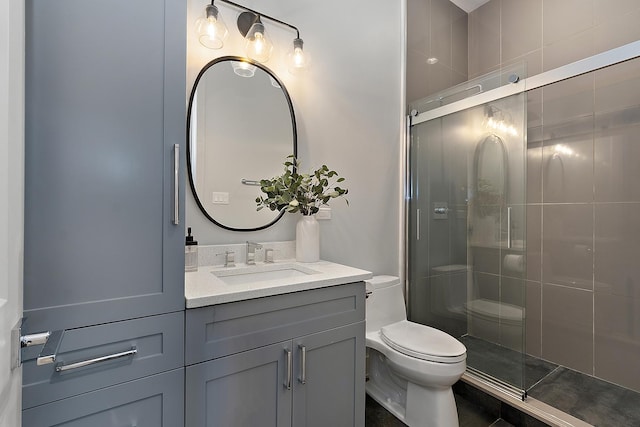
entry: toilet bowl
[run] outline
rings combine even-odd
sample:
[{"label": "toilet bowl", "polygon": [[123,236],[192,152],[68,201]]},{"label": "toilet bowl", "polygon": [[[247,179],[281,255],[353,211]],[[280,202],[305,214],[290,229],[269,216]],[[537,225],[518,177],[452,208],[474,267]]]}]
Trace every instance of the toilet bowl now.
[{"label": "toilet bowl", "polygon": [[455,427],[459,426],[455,402],[451,387],[462,375],[466,368],[466,349],[463,344],[451,336],[437,329],[411,322],[407,320],[402,288],[398,278],[391,276],[377,276],[367,281],[366,322],[367,373],[366,392],[374,399],[403,422],[411,427]]}]

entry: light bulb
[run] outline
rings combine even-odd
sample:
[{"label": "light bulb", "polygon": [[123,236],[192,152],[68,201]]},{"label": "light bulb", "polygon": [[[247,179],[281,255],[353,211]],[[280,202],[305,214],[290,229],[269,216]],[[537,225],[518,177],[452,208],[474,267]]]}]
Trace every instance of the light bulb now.
[{"label": "light bulb", "polygon": [[295,38],[293,42],[293,50],[287,54],[288,69],[290,73],[295,74],[306,71],[309,68],[311,61],[310,55],[304,51],[303,46],[303,40],[299,38]]},{"label": "light bulb", "polygon": [[228,35],[228,30],[216,6],[212,4],[206,6],[205,15],[197,20],[195,25],[198,36],[199,42],[204,46],[211,49],[220,49],[223,45]]},{"label": "light bulb", "polygon": [[271,55],[273,49],[273,45],[266,35],[264,26],[258,17],[257,21],[252,25],[245,38],[246,42],[245,46],[247,55],[250,58],[262,63],[268,61]]}]

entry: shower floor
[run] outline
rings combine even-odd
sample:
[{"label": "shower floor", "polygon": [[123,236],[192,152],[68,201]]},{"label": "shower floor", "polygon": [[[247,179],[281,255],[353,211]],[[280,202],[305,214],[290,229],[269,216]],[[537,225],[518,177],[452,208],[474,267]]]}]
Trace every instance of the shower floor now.
[{"label": "shower floor", "polygon": [[[529,396],[590,425],[602,427],[640,427],[640,393],[635,392],[564,367],[556,365],[528,355],[525,360],[525,379]],[[459,416],[460,427],[503,427],[516,426],[538,427],[548,425],[469,384],[459,381],[453,388]],[[472,337],[467,336],[460,339],[467,346],[469,365],[495,376],[505,381],[515,381],[511,384],[520,384],[522,376],[521,354],[497,345]],[[367,398],[365,427],[399,427],[404,425],[372,399]]]},{"label": "shower floor", "polygon": [[[640,427],[640,393],[616,385],[570,369],[527,355],[525,359],[525,370],[524,375],[527,395],[572,416],[595,426]],[[520,384],[522,376],[522,355],[512,350],[469,336],[460,338],[468,349],[468,365],[473,367],[513,385]]]}]

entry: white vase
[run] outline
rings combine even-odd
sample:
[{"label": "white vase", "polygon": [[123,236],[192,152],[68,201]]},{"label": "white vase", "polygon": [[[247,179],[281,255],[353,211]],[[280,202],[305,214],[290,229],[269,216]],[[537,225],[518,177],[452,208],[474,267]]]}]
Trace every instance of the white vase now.
[{"label": "white vase", "polygon": [[298,221],[296,227],[296,260],[299,262],[315,262],[319,261],[319,254],[320,250],[319,245],[319,224],[314,215],[303,215]]}]

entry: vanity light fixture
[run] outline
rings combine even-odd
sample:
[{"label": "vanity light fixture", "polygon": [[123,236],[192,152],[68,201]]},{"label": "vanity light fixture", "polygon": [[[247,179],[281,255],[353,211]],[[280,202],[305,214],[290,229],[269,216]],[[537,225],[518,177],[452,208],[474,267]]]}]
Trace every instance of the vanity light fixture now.
[{"label": "vanity light fixture", "polygon": [[[293,48],[287,55],[288,69],[290,73],[295,74],[305,70],[310,66],[311,60],[309,54],[303,50],[303,44],[298,28],[290,24],[246,7],[228,0],[217,0],[221,2],[226,3],[242,10],[237,20],[237,28],[245,39],[246,56],[261,63],[267,62],[270,58],[273,50],[273,45],[268,37],[262,20],[266,19],[296,31],[296,36],[293,41]],[[220,15],[212,0],[205,10],[205,17],[196,21],[196,27],[198,31],[200,43],[209,48],[216,49],[221,48],[228,33]],[[219,34],[224,34],[219,43],[213,43],[208,28],[212,28],[212,33]],[[214,31],[212,26],[202,25],[208,23],[222,23],[225,31],[219,30]]]},{"label": "vanity light fixture", "polygon": [[[238,28],[245,39],[245,49],[248,57],[262,63],[266,62],[270,59],[273,48],[273,44],[267,36],[265,30],[264,24],[262,23],[260,15],[250,12],[243,12],[239,17],[237,22]],[[251,24],[247,29],[247,23]]]},{"label": "vanity light fixture", "polygon": [[228,36],[228,30],[220,14],[218,9],[214,4],[214,0],[212,0],[210,5],[206,5],[205,14],[197,19],[195,25],[200,43],[206,47],[212,49],[219,49],[223,47],[225,41]]}]

